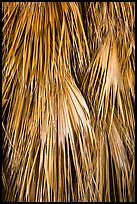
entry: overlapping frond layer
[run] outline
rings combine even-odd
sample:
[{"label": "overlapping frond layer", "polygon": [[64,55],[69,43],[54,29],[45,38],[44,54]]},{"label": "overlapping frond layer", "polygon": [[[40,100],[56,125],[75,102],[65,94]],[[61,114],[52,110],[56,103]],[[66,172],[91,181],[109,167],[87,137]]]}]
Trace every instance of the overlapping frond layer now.
[{"label": "overlapping frond layer", "polygon": [[102,42],[104,38],[106,33],[115,33],[116,37],[121,41],[122,40],[121,35],[127,35],[129,39],[131,36],[131,34],[133,38],[133,34],[135,23],[135,3],[133,2],[126,2],[128,3],[122,2],[86,2],[82,5],[81,9],[84,14],[83,15],[83,23],[86,34],[88,40],[88,44],[90,48],[90,52],[92,56],[92,54]]},{"label": "overlapping frond layer", "polygon": [[[134,18],[135,8],[134,3],[130,2],[126,3],[118,2],[97,2],[95,3],[91,2],[84,5],[87,9],[86,10],[87,18],[85,18],[88,32],[86,33],[91,57],[91,63],[85,71],[81,89],[89,107],[92,115],[92,127],[94,127],[96,139],[98,145],[95,159],[99,162],[96,179],[99,186],[100,200],[118,200],[125,201],[135,199],[133,198],[134,186],[131,191],[130,175],[133,169],[134,159],[135,125],[134,111],[135,99],[135,47],[134,24]],[[111,171],[114,171],[113,175],[116,175],[117,180],[111,181],[107,180],[112,176]],[[106,166],[108,170],[107,176],[105,170]],[[113,183],[113,189],[108,185]],[[122,174],[126,174],[125,178]],[[106,152],[104,155],[104,148]],[[105,157],[106,154],[110,156]],[[114,162],[110,162],[111,159]],[[102,154],[100,149],[102,149]]]},{"label": "overlapping frond layer", "polygon": [[[93,134],[90,125],[90,120],[88,108],[81,94],[70,77],[66,76],[63,82],[55,85],[51,91],[49,97],[46,98],[45,105],[45,109],[39,120],[37,119],[38,115],[37,107],[43,100],[37,101],[36,96],[35,97],[32,107],[35,111],[35,115],[34,114],[29,117],[28,121],[24,121],[30,113],[28,108],[27,113],[25,110],[26,105],[24,105],[25,117],[23,113],[18,119],[18,109],[16,108],[14,119],[15,123],[11,120],[9,120],[13,123],[12,128],[8,127],[9,140],[14,140],[11,147],[9,143],[9,151],[8,156],[10,156],[7,166],[11,169],[10,182],[13,182],[16,177],[16,183],[11,183],[8,193],[8,201],[19,192],[19,200],[34,201],[34,200],[38,201],[43,200],[47,201],[54,200],[52,201],[61,200],[70,200],[70,197],[75,200],[77,195],[79,199],[84,195],[86,186],[88,188],[86,177],[87,175],[91,174],[91,170],[88,164],[91,163],[91,151],[88,147],[93,147]],[[76,184],[74,182],[74,179],[72,173],[72,164],[74,165],[75,175]],[[18,96],[18,99],[21,103],[22,97]],[[18,126],[18,120],[20,125],[20,129]],[[37,117],[35,117],[36,113],[37,113]],[[16,193],[16,188],[18,189]]]},{"label": "overlapping frond layer", "polygon": [[110,121],[110,117],[107,121],[107,123],[101,122],[97,124],[95,129],[96,141],[97,148],[94,150],[96,150],[93,154],[93,160],[92,158],[93,168],[95,172],[94,178],[98,191],[95,191],[96,200],[101,201],[112,201],[117,202],[118,200],[122,202],[126,202],[127,200],[130,202],[136,198],[134,198],[135,188],[135,176],[134,155],[133,151],[134,147],[133,146],[134,144],[130,137],[127,126],[126,130],[121,120],[116,117],[118,116],[114,114],[113,122],[111,127],[111,131],[108,132]]},{"label": "overlapping frond layer", "polygon": [[134,155],[135,121],[134,116],[135,94],[135,41],[134,30],[135,6],[134,2],[2,2],[2,9],[3,16],[2,62],[2,127],[3,151],[4,157],[2,169],[2,179],[5,192],[4,201],[73,201],[134,201],[135,160]]},{"label": "overlapping frond layer", "polygon": [[82,26],[79,11],[75,3],[27,3],[14,2],[3,4],[4,16],[3,20],[4,24],[3,29],[3,68],[2,72],[3,76],[2,90],[3,98],[3,119],[6,113],[6,126],[3,122],[3,129],[5,134],[4,141],[4,153],[8,159],[5,159],[4,165],[4,169],[9,178],[8,182],[8,189],[5,200],[24,201],[57,201],[82,199],[85,193],[85,188],[90,188],[86,178],[89,174],[92,174],[91,169],[88,164],[92,165],[91,158],[91,150],[94,142],[93,133],[90,124],[89,110],[82,95],[78,89],[70,74],[71,73],[70,64],[70,53],[74,43],[79,54],[81,56],[84,36],[84,31],[81,31]]}]

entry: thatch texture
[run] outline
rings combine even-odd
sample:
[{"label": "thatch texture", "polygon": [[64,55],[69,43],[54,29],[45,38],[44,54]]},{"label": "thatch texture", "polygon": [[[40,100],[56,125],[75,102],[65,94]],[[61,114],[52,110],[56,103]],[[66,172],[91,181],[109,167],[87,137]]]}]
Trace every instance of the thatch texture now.
[{"label": "thatch texture", "polygon": [[134,156],[135,148],[135,121],[134,117],[135,97],[135,3],[131,2],[9,2],[2,2],[3,25],[2,32],[3,36],[2,41],[2,122],[3,132],[2,136],[3,160],[2,167],[3,201],[34,201],[38,202],[53,201],[134,201],[135,181],[135,160]]}]

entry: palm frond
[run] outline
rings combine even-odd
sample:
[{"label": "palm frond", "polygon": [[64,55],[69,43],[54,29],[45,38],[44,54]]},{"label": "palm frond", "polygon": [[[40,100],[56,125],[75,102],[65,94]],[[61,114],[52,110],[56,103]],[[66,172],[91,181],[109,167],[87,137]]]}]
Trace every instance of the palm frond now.
[{"label": "palm frond", "polygon": [[[134,3],[111,3],[101,2],[94,3],[92,2],[84,5],[87,7],[85,20],[88,27],[87,38],[88,39],[91,58],[91,62],[88,66],[87,70],[85,69],[84,77],[83,77],[81,90],[90,108],[92,119],[91,125],[95,131],[97,145],[95,156],[95,161],[98,161],[96,180],[97,184],[99,187],[100,197],[100,201],[113,200],[122,200],[120,201],[132,200],[134,196],[131,196],[131,192],[128,184],[132,163],[134,163],[134,142],[135,136],[134,132],[135,126],[134,119],[135,89],[135,72],[134,74],[135,67],[134,60],[135,62],[134,35]],[[116,174],[117,179],[113,181],[109,179],[112,175],[110,171],[114,171],[113,176]],[[120,174],[124,174],[128,175],[125,180]],[[105,167],[110,170],[109,171],[106,177]],[[113,183],[112,193],[109,184]],[[126,9],[130,12],[125,14]],[[106,153],[104,155],[104,148],[106,149]],[[106,154],[110,156],[105,157]],[[113,162],[110,163],[111,158]],[[121,176],[123,180],[120,180]]]},{"label": "palm frond", "polygon": [[[85,190],[86,182],[85,178],[89,173],[88,163],[91,163],[90,150],[87,146],[87,144],[92,146],[93,140],[92,130],[90,126],[90,120],[88,108],[81,94],[73,81],[72,77],[69,77],[71,71],[68,63],[70,50],[72,49],[71,40],[77,45],[77,49],[83,50],[80,40],[82,33],[78,33],[77,21],[80,23],[79,11],[75,3],[54,3],[22,3],[12,3],[12,10],[5,11],[5,17],[7,14],[7,21],[3,28],[4,37],[3,41],[3,45],[11,35],[8,30],[8,26],[12,28],[12,38],[5,48],[3,61],[3,101],[8,100],[9,106],[9,111],[7,117],[7,122],[4,128],[6,136],[5,143],[9,145],[7,153],[5,148],[5,153],[9,159],[5,164],[8,170],[6,174],[10,173],[9,188],[6,196],[6,200],[31,201],[38,201],[42,200],[47,201],[65,200],[76,199],[77,192],[79,200],[83,195]],[[72,175],[72,164],[75,172],[76,186],[74,186]],[[72,13],[69,13],[71,9]]]},{"label": "palm frond", "polygon": [[2,128],[3,152],[4,156],[2,170],[3,186],[5,190],[4,201],[28,202],[33,201],[41,202],[46,201],[134,201],[135,160],[134,155],[135,121],[134,116],[135,94],[135,42],[134,29],[135,7],[134,2],[2,2],[2,9],[3,14],[2,64]]}]

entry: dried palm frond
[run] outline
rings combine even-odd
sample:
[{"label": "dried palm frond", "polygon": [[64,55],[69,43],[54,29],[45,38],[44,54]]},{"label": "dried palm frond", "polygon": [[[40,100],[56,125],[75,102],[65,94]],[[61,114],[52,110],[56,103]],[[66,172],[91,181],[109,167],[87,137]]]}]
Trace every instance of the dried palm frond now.
[{"label": "dried palm frond", "polygon": [[3,201],[27,202],[34,201],[40,202],[49,201],[134,201],[135,162],[134,155],[134,132],[135,124],[134,115],[135,93],[135,52],[134,23],[135,7],[133,2],[28,2],[2,2],[3,19],[2,62],[2,124],[3,156],[2,176],[4,192]]},{"label": "dried palm frond", "polygon": [[[83,75],[82,87],[81,90],[90,108],[91,114],[94,118],[92,116],[92,126],[95,131],[96,141],[98,145],[95,155],[95,161],[98,161],[96,181],[99,185],[100,199],[105,201],[110,200],[121,201],[134,200],[134,195],[130,193],[134,191],[134,186],[131,191],[130,173],[133,169],[134,159],[135,121],[134,116],[135,94],[135,54],[134,23],[134,3],[130,3],[112,2],[108,3],[104,2],[98,2],[94,3],[92,2],[85,5],[87,18],[85,20],[88,26],[87,38],[91,57],[91,62]],[[115,173],[117,179],[109,182],[111,171],[114,171],[113,178]],[[109,175],[106,175],[105,168],[109,169]],[[113,183],[113,189],[110,188],[110,183]],[[109,163],[112,157],[113,163]],[[104,148],[107,150],[104,153]],[[106,159],[106,154],[109,155]],[[101,148],[103,152],[101,154]],[[126,176],[120,176],[126,174]],[[127,10],[130,12],[125,12]],[[132,181],[134,184],[134,179]]]},{"label": "dried palm frond", "polygon": [[84,33],[79,28],[81,24],[79,11],[75,3],[20,3],[14,2],[7,4],[3,4],[4,12],[4,23],[6,21],[3,28],[3,82],[2,86],[3,96],[3,118],[8,108],[6,126],[3,122],[3,128],[6,136],[4,138],[4,153],[8,158],[4,163],[4,169],[9,176],[8,187],[8,191],[4,200],[23,201],[60,201],[81,198],[85,192],[85,186],[87,186],[86,177],[91,169],[88,164],[92,165],[89,144],[92,149],[93,135],[90,123],[89,110],[81,94],[71,76],[70,61],[69,56],[74,42],[81,55],[82,49],[82,43],[81,38],[84,38]]}]

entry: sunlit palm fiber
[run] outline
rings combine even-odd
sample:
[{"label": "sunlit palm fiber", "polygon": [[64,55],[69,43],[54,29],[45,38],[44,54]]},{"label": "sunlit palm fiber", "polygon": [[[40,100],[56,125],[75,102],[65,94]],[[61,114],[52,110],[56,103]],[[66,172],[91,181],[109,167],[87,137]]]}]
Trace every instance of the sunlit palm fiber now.
[{"label": "sunlit palm fiber", "polygon": [[[3,29],[4,36],[3,45],[12,36],[11,42],[6,44],[7,47],[3,46],[6,50],[3,56],[4,63],[3,70],[3,99],[7,99],[9,104],[9,112],[7,116],[7,122],[4,133],[8,136],[4,138],[5,142],[9,144],[7,155],[9,159],[5,166],[10,170],[6,172],[10,174],[8,193],[6,195],[6,200],[31,201],[71,200],[69,199],[71,193],[71,199],[75,199],[77,193],[79,199],[83,196],[86,183],[85,177],[89,174],[89,170],[88,163],[91,163],[90,151],[87,147],[87,143],[92,146],[93,139],[88,108],[81,94],[71,76],[70,63],[70,52],[72,48],[72,40],[77,46],[76,48],[81,56],[82,46],[81,36],[85,37],[83,31],[78,32],[78,27],[82,26],[79,11],[75,3],[49,3],[11,3],[8,7],[12,6],[11,10],[6,11],[6,3],[5,6],[4,16],[8,11],[6,23]],[[72,161],[76,172],[77,185],[73,187],[72,174],[72,169],[71,165]],[[8,33],[10,28],[13,24],[12,33]],[[73,10],[73,5],[77,8]],[[69,150],[73,156],[70,156]],[[8,21],[8,17],[12,19]]]},{"label": "sunlit palm fiber", "polygon": [[[125,3],[121,2],[111,2],[109,3],[105,2],[99,3],[101,2],[94,3],[92,2],[86,5],[85,3],[87,16],[85,19],[87,27],[87,37],[91,58],[91,62],[87,69],[84,76],[81,90],[90,108],[92,117],[91,123],[93,124],[97,142],[97,153],[95,153],[95,161],[98,161],[97,169],[98,176],[96,176],[96,180],[99,186],[101,198],[100,200],[111,200],[113,195],[114,200],[127,201],[127,200],[131,201],[134,197],[131,192],[135,191],[130,179],[130,173],[133,169],[134,157],[134,139],[135,135],[134,131],[135,127],[134,117],[135,89],[135,47],[134,24],[134,16],[135,10],[134,3],[129,2]],[[108,173],[112,175],[113,170],[116,178],[113,182],[114,184],[113,189],[117,192],[112,192],[109,183],[109,178]],[[106,160],[104,155],[104,151],[108,152]],[[110,162],[111,158],[113,161],[113,166]],[[108,151],[108,145],[111,150]],[[106,165],[107,167],[105,172],[104,170]],[[124,173],[127,176],[123,176]]]},{"label": "sunlit palm fiber", "polygon": [[2,10],[3,14],[2,69],[2,96],[3,118],[2,124],[3,130],[3,149],[4,157],[2,178],[5,191],[4,200],[9,201],[112,201],[134,201],[134,193],[135,164],[134,157],[134,106],[135,96],[134,92],[135,80],[135,48],[134,25],[135,7],[133,2],[45,2],[4,2]]}]

